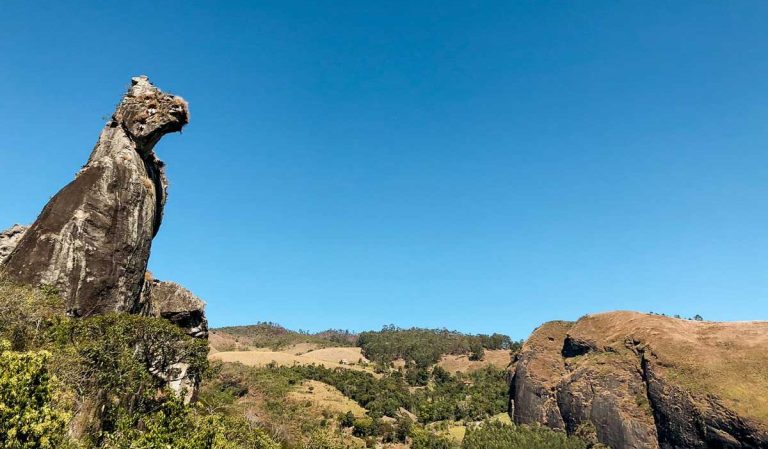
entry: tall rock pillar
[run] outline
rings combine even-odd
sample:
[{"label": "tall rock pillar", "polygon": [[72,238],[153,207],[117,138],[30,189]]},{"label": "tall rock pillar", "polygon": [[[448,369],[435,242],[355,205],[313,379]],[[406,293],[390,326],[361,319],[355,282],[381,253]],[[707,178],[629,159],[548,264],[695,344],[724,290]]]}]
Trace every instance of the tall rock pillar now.
[{"label": "tall rock pillar", "polygon": [[133,78],[131,86],[102,132],[89,160],[73,181],[54,196],[0,267],[8,277],[23,283],[51,285],[57,289],[66,302],[68,313],[79,317],[110,312],[148,313],[148,305],[143,303],[141,294],[152,240],[159,228],[166,197],[167,182],[163,162],[156,157],[153,148],[163,135],[181,130],[188,121],[188,106],[182,98],[161,92],[144,76]]}]

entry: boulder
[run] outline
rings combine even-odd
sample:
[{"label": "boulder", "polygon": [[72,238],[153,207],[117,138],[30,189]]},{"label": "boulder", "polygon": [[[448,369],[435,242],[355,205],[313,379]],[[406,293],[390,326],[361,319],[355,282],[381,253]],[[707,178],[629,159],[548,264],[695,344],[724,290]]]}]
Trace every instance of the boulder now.
[{"label": "boulder", "polygon": [[510,415],[517,424],[537,423],[597,441],[614,449],[768,448],[768,378],[763,367],[768,366],[768,322],[717,323],[692,321],[630,312],[614,312],[587,316],[574,323],[554,322],[544,324],[533,333],[516,357],[510,373]]},{"label": "boulder", "polygon": [[10,228],[0,233],[0,263],[13,251],[18,244],[28,227],[16,224]]},{"label": "boulder", "polygon": [[201,299],[185,288],[173,282],[154,280],[148,280],[145,286],[147,298],[151,315],[163,318],[182,328],[189,335],[196,338],[207,338],[208,334],[207,320],[204,312],[205,304]]},{"label": "boulder", "polygon": [[163,135],[181,130],[188,121],[187,103],[179,97],[164,93],[152,85],[146,77],[136,77],[103,130],[86,164],[73,181],[56,194],[45,207],[35,222],[23,233],[15,248],[1,264],[6,275],[19,282],[36,285],[45,284],[55,287],[63,297],[70,315],[79,317],[110,312],[147,313],[141,295],[152,240],[160,226],[167,188],[163,162],[158,159],[153,150]]}]

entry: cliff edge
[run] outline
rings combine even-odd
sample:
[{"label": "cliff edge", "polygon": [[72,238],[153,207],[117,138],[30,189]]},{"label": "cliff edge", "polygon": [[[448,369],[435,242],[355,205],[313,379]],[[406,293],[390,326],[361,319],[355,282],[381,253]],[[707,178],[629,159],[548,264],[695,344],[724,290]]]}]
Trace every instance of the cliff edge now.
[{"label": "cliff edge", "polygon": [[617,449],[768,448],[768,322],[699,322],[631,312],[612,312],[586,316],[575,322],[549,322],[536,329],[517,356],[511,370],[510,415],[517,424],[538,423],[584,437]]}]

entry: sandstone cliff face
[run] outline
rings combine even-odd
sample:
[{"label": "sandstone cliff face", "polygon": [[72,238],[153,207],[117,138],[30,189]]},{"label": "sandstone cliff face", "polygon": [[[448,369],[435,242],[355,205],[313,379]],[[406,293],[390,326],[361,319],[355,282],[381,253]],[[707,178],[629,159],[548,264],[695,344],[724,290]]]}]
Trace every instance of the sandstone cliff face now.
[{"label": "sandstone cliff face", "polygon": [[162,163],[154,154],[153,148],[163,135],[180,130],[188,121],[188,107],[181,98],[161,92],[144,77],[136,77],[103,131],[87,163],[72,182],[54,196],[31,227],[21,237],[15,248],[4,260],[2,268],[9,277],[23,283],[52,285],[62,294],[71,316],[86,316],[114,311],[134,313],[144,313],[141,293],[152,239],[159,229],[166,197],[167,182]]},{"label": "sandstone cliff face", "polygon": [[591,434],[597,440],[615,449],[644,448],[678,449],[701,448],[768,448],[768,352],[764,349],[768,343],[768,322],[738,323],[695,322],[629,312],[615,312],[584,317],[575,323],[557,322],[547,323],[536,330],[525,344],[512,369],[510,414],[516,423],[539,423],[574,434]]}]

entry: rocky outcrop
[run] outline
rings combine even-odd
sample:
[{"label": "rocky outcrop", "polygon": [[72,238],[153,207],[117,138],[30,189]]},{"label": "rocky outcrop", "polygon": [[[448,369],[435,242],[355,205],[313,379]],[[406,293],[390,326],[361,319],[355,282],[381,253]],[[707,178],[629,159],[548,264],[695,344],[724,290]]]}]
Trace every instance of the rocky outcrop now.
[{"label": "rocky outcrop", "polygon": [[4,231],[0,232],[0,263],[13,251],[18,244],[28,227],[16,224]]},{"label": "rocky outcrop", "polygon": [[141,295],[152,240],[159,228],[166,199],[167,182],[163,162],[156,157],[153,149],[163,135],[180,130],[188,121],[187,103],[180,98],[162,92],[151,84],[146,77],[136,77],[101,134],[86,164],[73,181],[56,194],[45,207],[38,218],[19,240],[15,248],[4,260],[2,269],[11,279],[28,284],[46,284],[55,287],[65,300],[69,314],[73,316],[86,316],[114,311],[134,313],[145,313]]},{"label": "rocky outcrop", "polygon": [[[153,280],[146,270],[152,240],[160,228],[168,183],[164,171],[164,164],[155,156],[154,147],[163,135],[180,130],[188,121],[188,109],[185,100],[162,92],[151,84],[146,77],[136,77],[104,129],[87,163],[73,181],[54,196],[30,228],[17,225],[0,234],[0,274],[20,283],[54,286],[64,299],[70,316],[83,317],[111,312],[123,312],[161,317],[179,326],[189,335],[196,338],[206,338],[208,333],[203,301],[178,284]],[[170,365],[151,366],[150,373],[162,379],[188,403],[197,393],[201,374],[182,359]],[[93,398],[80,410],[71,430],[76,435],[98,424],[101,399]]]},{"label": "rocky outcrop", "polygon": [[[147,277],[142,294],[143,300],[148,306],[149,314],[169,321],[182,329],[191,337],[208,339],[208,326],[206,317],[204,312],[205,304],[201,299],[185,288],[173,282],[162,281],[154,279],[147,272]],[[155,373],[166,380],[169,388],[182,398],[186,404],[195,399],[199,388],[201,373],[190,371],[188,363],[180,362],[173,365],[170,370]]]},{"label": "rocky outcrop", "polygon": [[629,312],[614,312],[584,317],[575,323],[559,322],[546,323],[535,331],[517,356],[511,372],[510,397],[510,415],[517,424],[538,423],[573,434],[590,436],[613,449],[768,448],[768,378],[764,369],[768,364],[768,322],[736,323],[697,322]]},{"label": "rocky outcrop", "polygon": [[207,320],[204,313],[205,304],[201,299],[185,288],[173,282],[161,281],[152,279],[145,284],[145,294],[150,307],[150,315],[161,317],[175,324],[185,330],[188,335],[198,338],[207,338],[208,334]]}]

